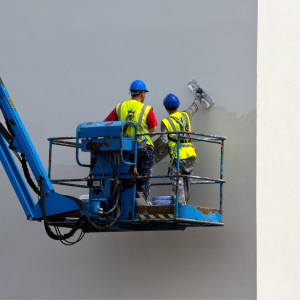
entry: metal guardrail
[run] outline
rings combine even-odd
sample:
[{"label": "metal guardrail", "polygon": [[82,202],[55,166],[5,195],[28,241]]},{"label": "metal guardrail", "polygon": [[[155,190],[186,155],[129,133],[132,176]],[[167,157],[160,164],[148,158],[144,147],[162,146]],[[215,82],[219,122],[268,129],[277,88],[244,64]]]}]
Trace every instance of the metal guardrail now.
[{"label": "metal guardrail", "polygon": [[[177,178],[177,184],[180,177],[185,177],[194,180],[190,183],[193,185],[212,184],[220,184],[220,190],[219,209],[222,210],[223,206],[223,184],[226,182],[223,180],[224,164],[224,142],[226,138],[221,136],[211,135],[193,132],[184,132],[180,131],[178,132],[168,132],[168,134],[177,134],[177,157],[179,157],[180,143],[180,139],[189,139],[195,142],[201,142],[217,144],[221,144],[220,159],[220,178],[212,178],[193,175],[163,175],[143,176],[139,176],[134,173],[133,176],[135,179],[148,178],[154,179],[171,178]],[[52,157],[53,145],[55,145],[76,148],[76,152],[78,153],[78,149],[82,147],[76,137],[54,137],[48,138],[49,144],[49,157],[48,176],[51,180],[51,173]],[[81,182],[94,181],[90,178],[82,178],[74,179],[68,178],[70,179],[52,179],[51,182],[57,184],[85,188],[90,188],[86,185],[71,183],[73,182]],[[146,134],[135,134],[133,146],[134,156],[134,163],[129,163],[136,166],[137,148],[137,137]],[[175,202],[175,219],[178,214],[178,193],[177,191]],[[156,186],[171,185],[171,183],[154,182],[150,186]],[[167,132],[157,132],[155,133],[147,133],[151,136],[159,136]],[[177,160],[176,170],[179,174],[179,160]],[[120,139],[124,139],[124,135],[120,135]],[[76,140],[76,142],[72,142],[68,140]],[[120,152],[123,161],[122,151],[120,151]],[[120,142],[121,146],[123,144],[121,140]],[[126,164],[128,162],[122,161]]]}]

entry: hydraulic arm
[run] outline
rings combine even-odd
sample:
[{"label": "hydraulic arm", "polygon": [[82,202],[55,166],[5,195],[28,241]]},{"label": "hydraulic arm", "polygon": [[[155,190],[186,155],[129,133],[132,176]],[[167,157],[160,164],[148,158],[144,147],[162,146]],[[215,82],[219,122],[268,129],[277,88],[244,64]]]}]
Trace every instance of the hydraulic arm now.
[{"label": "hydraulic arm", "polygon": [[38,195],[40,199],[43,199],[46,210],[46,215],[48,216],[79,209],[78,205],[73,201],[68,198],[56,193],[50,180],[48,177],[31,140],[23,124],[14,104],[5,87],[0,78],[0,106],[7,127],[7,131],[2,123],[1,125],[0,146],[0,159],[7,173],[13,187],[19,199],[28,219],[41,219],[43,215],[40,203],[35,203],[20,172],[18,167],[12,154],[13,151],[18,159],[21,155],[22,165],[25,166],[25,159],[29,165],[37,183],[37,187],[35,191]]}]

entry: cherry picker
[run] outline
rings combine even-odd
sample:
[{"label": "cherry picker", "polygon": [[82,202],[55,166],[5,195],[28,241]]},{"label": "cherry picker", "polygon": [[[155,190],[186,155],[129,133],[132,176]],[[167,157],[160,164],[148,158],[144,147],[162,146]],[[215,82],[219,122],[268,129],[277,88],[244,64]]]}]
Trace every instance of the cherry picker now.
[{"label": "cherry picker", "polygon": [[[223,226],[223,185],[224,145],[225,137],[194,133],[178,132],[177,153],[179,155],[180,138],[188,138],[196,142],[203,142],[221,145],[220,172],[220,178],[211,178],[192,175],[175,175],[177,179],[181,176],[188,176],[192,181],[192,187],[203,184],[220,184],[220,199],[218,209],[192,205],[178,205],[178,193],[174,199],[169,196],[157,196],[156,199],[163,199],[158,203],[148,203],[136,197],[136,180],[142,177],[136,173],[137,157],[137,129],[133,123],[127,121],[105,122],[89,122],[78,124],[75,137],[61,137],[49,138],[49,160],[48,173],[44,168],[14,104],[0,77],[0,108],[2,112],[4,121],[0,125],[0,159],[28,220],[33,221],[42,221],[49,237],[70,244],[69,239],[78,229],[80,233],[77,243],[87,232],[183,230],[187,227],[214,226]],[[80,179],[52,179],[51,169],[53,146],[56,145],[75,148],[74,157],[78,165],[88,170],[88,176]],[[57,193],[53,187],[58,184],[87,189],[86,196],[76,197]],[[170,175],[153,175],[151,179],[153,188],[160,185],[171,185],[162,181]],[[125,127],[129,125],[135,127],[135,137],[131,139],[124,136]],[[89,157],[89,163],[82,163],[80,153],[87,153]],[[61,228],[67,228],[68,233],[62,233]],[[36,199],[31,195],[36,193]]]}]

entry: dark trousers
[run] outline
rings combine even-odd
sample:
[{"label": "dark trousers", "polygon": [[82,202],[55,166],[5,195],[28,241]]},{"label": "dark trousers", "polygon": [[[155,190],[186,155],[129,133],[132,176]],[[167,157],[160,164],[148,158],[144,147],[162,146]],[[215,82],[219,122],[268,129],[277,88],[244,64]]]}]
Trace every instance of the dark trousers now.
[{"label": "dark trousers", "polygon": [[[144,146],[140,146],[137,151],[137,171],[140,176],[152,176],[155,157],[153,149],[149,147]],[[136,189],[137,192],[142,192],[144,195],[146,201],[150,191],[150,186],[151,188],[150,179],[148,178],[145,178],[137,180]]]}]

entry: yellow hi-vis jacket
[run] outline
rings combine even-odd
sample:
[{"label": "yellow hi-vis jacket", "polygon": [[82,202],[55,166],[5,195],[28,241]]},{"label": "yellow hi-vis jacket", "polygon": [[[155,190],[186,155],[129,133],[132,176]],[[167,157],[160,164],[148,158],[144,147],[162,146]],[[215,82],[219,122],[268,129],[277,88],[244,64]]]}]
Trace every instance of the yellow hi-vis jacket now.
[{"label": "yellow hi-vis jacket", "polygon": [[[191,131],[191,127],[189,115],[185,112],[177,112],[170,115],[166,118],[162,120],[168,131],[168,132],[183,131]],[[179,149],[180,160],[191,158],[197,159],[196,151],[194,145],[190,139],[181,139],[180,142],[180,151]],[[168,146],[171,159],[171,165],[173,161],[177,156],[177,143],[176,141],[178,137],[177,134],[168,134]]]},{"label": "yellow hi-vis jacket", "polygon": [[[148,127],[146,121],[148,114],[151,109],[151,106],[142,103],[133,99],[129,99],[131,100],[126,100],[116,106],[116,112],[118,116],[119,121],[130,121],[134,122],[137,126],[137,134],[141,134],[145,133],[145,135],[138,137],[137,142],[141,144],[145,144],[153,147],[153,143],[151,138],[152,137],[146,134],[150,132]],[[134,127],[128,126],[125,131],[126,137],[134,137]]]}]

